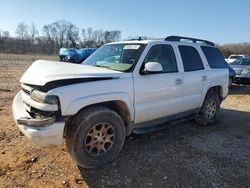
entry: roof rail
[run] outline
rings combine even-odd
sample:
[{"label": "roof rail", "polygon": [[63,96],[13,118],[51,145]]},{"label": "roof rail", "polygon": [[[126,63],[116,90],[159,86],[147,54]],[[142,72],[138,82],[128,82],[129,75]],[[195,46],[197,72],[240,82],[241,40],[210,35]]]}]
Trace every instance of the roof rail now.
[{"label": "roof rail", "polygon": [[136,39],[129,39],[129,41],[134,41],[135,40],[142,41],[143,39],[144,38],[140,37]]},{"label": "roof rail", "polygon": [[165,41],[181,41],[182,39],[187,40],[189,40],[193,42],[194,43],[201,42],[211,46],[215,46],[215,44],[213,42],[205,40],[194,38],[185,37],[179,36],[169,36],[165,38]]}]

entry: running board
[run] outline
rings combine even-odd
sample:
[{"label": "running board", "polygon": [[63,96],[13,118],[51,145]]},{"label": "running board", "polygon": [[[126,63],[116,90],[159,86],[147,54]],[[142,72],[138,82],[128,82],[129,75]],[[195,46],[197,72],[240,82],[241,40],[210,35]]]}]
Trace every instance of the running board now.
[{"label": "running board", "polygon": [[195,115],[191,115],[186,117],[173,120],[169,119],[165,123],[161,122],[161,123],[150,126],[142,126],[144,125],[139,126],[132,131],[132,133],[137,134],[142,134],[154,132],[176,125],[192,120],[195,118]]}]

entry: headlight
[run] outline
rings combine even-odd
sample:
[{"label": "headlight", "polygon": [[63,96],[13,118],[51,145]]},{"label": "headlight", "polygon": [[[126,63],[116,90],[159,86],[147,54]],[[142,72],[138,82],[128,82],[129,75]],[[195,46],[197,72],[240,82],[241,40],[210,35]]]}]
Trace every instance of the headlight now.
[{"label": "headlight", "polygon": [[37,90],[32,90],[30,96],[32,99],[38,102],[52,104],[58,104],[58,97],[54,95],[48,95],[45,93],[41,92]]},{"label": "headlight", "polygon": [[248,74],[249,72],[249,70],[244,70],[243,69],[242,74]]}]

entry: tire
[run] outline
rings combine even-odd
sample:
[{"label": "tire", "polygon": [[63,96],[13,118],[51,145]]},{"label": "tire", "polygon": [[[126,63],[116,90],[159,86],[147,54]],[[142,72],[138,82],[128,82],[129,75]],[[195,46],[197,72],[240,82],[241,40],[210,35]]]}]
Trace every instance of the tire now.
[{"label": "tire", "polygon": [[66,145],[69,152],[71,156],[76,162],[80,167],[87,168],[96,168],[104,165],[113,160],[117,156],[121,149],[124,143],[125,137],[125,127],[122,118],[114,111],[108,108],[99,106],[97,107],[91,107],[81,112],[75,116],[67,129],[66,134]]},{"label": "tire", "polygon": [[205,126],[210,125],[212,125],[216,123],[217,119],[217,115],[219,111],[220,107],[221,100],[220,99],[218,93],[213,90],[209,90],[204,100],[203,104],[199,113],[196,119],[196,122],[200,124]]}]

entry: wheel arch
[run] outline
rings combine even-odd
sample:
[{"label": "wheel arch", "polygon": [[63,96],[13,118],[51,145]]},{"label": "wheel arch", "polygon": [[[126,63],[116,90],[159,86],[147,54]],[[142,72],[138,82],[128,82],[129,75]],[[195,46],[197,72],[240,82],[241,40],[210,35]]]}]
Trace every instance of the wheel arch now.
[{"label": "wheel arch", "polygon": [[220,99],[220,101],[222,101],[224,97],[223,98],[224,94],[223,91],[224,93],[224,91],[222,86],[220,85],[213,85],[209,87],[208,87],[203,91],[202,95],[202,99],[200,103],[200,107],[201,107],[203,103],[208,92],[213,91],[217,93]]},{"label": "wheel arch", "polygon": [[108,101],[91,104],[88,105],[82,108],[74,115],[69,118],[65,124],[64,135],[65,136],[67,129],[71,128],[70,127],[70,123],[74,117],[80,113],[81,112],[91,107],[97,106],[101,106],[109,108],[113,110],[118,113],[121,117],[124,123],[126,132],[126,136],[127,136],[131,133],[131,129],[133,122],[133,115],[130,109],[127,104],[123,101],[119,100],[111,100],[113,101]]}]

